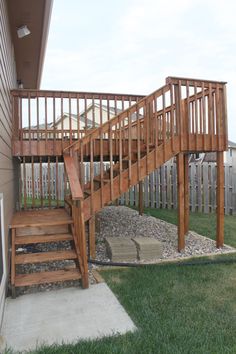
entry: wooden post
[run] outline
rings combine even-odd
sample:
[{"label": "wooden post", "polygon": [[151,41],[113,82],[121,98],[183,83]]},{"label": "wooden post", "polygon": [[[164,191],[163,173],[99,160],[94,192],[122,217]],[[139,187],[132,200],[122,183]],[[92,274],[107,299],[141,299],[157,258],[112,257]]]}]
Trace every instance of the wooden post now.
[{"label": "wooden post", "polygon": [[184,238],[185,230],[185,224],[184,220],[185,212],[184,204],[185,200],[184,195],[184,157],[183,153],[179,153],[177,156],[177,163],[178,183],[178,250],[179,252],[185,248],[185,236]]},{"label": "wooden post", "polygon": [[189,229],[189,156],[190,155],[186,154],[184,156],[184,231],[185,235],[188,233]]},{"label": "wooden post", "polygon": [[217,155],[217,229],[216,244],[217,248],[223,247],[224,241],[224,169],[223,156],[223,152],[218,150]]},{"label": "wooden post", "polygon": [[13,134],[13,138],[14,140],[18,140],[19,138],[19,106],[19,98],[14,96],[13,99],[13,120],[14,118],[13,127],[14,127]]},{"label": "wooden post", "polygon": [[91,259],[95,259],[96,257],[96,253],[95,236],[95,215],[93,215],[89,220],[89,255]]},{"label": "wooden post", "polygon": [[86,241],[85,230],[84,213],[83,200],[81,200],[79,201],[78,202],[79,216],[80,236],[80,249],[82,260],[83,265],[82,284],[83,288],[88,288],[89,286],[88,272],[87,255]]},{"label": "wooden post", "polygon": [[15,245],[16,229],[13,228],[11,231],[12,233],[12,237],[11,254],[11,294],[13,299],[16,298],[15,285],[15,274],[16,270],[15,259]]},{"label": "wooden post", "polygon": [[143,207],[143,181],[139,181],[139,215],[143,215],[143,210],[144,212]]}]

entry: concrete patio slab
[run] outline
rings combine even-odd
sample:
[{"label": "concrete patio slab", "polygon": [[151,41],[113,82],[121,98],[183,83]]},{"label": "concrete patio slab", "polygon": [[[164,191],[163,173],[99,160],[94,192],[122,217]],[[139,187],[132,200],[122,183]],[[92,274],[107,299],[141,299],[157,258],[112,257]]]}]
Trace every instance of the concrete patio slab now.
[{"label": "concrete patio slab", "polygon": [[134,331],[136,327],[115,296],[105,283],[93,285],[88,289],[84,290],[76,288],[70,288],[42,293],[25,295],[15,299],[8,298],[6,301],[5,311],[0,341],[0,352],[3,353],[6,346],[18,351],[34,349],[42,344],[65,343],[70,343],[78,341],[82,339],[88,340],[116,334],[123,334],[129,331]]}]

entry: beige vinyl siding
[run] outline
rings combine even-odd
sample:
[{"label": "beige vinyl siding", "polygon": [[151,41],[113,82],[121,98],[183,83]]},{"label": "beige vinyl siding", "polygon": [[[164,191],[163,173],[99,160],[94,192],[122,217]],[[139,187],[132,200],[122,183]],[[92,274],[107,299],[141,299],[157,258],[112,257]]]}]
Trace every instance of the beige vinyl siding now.
[{"label": "beige vinyl siding", "polygon": [[7,0],[0,0],[0,193],[3,193],[4,211],[4,221],[6,241],[7,246],[9,243],[9,235],[8,228],[13,213],[15,209],[16,201],[18,194],[17,189],[18,181],[17,177],[18,165],[18,161],[13,161],[11,151],[12,127],[12,103],[10,92],[10,90],[16,87],[16,73],[9,23],[7,12]]}]

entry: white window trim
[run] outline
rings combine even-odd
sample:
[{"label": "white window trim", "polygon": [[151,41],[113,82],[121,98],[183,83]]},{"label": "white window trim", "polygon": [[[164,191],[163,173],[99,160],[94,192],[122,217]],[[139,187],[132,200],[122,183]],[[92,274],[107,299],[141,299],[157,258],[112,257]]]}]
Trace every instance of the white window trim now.
[{"label": "white window trim", "polygon": [[1,219],[1,223],[2,251],[3,272],[0,286],[0,329],[2,322],[4,309],[5,301],[6,286],[7,276],[6,257],[5,239],[4,220],[4,214],[3,195],[4,194],[0,193],[0,201],[1,209],[0,207],[1,213],[0,217]]}]

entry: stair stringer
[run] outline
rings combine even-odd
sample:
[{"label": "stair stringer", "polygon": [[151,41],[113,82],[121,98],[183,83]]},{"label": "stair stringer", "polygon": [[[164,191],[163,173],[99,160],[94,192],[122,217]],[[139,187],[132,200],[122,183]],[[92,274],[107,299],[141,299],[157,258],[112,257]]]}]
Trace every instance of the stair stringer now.
[{"label": "stair stringer", "polygon": [[[85,221],[89,220],[92,216],[91,209],[93,210],[93,215],[98,212],[104,207],[121,196],[124,193],[128,191],[130,187],[137,185],[138,182],[144,179],[144,178],[180,152],[179,136],[175,136],[164,143],[158,146],[142,158],[141,158],[139,163],[140,165],[139,174],[138,171],[138,161],[137,161],[131,165],[131,178],[129,181],[129,169],[125,169],[122,173],[122,181],[120,186],[120,175],[116,176],[113,180],[113,200],[111,200],[111,181],[105,184],[102,189],[103,194],[101,199],[101,188],[94,192],[92,198],[90,196],[84,200],[84,215]],[[91,208],[91,199],[93,204],[93,208]]]}]

